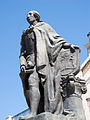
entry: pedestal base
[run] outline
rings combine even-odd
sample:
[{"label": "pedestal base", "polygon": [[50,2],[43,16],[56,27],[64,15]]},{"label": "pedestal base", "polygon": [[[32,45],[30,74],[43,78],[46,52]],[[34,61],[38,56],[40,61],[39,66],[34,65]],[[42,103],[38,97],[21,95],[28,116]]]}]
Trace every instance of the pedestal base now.
[{"label": "pedestal base", "polygon": [[65,115],[67,116],[63,115],[57,115],[47,112],[43,112],[45,113],[42,113],[33,117],[26,119],[24,120],[82,120],[77,117],[78,116],[72,115]]}]

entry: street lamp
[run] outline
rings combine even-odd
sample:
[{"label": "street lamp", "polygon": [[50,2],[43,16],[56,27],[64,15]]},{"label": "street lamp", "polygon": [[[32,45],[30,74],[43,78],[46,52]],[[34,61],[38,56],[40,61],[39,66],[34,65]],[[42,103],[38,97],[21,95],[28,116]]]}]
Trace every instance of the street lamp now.
[{"label": "street lamp", "polygon": [[89,37],[89,43],[90,41],[90,31],[87,35],[88,39]]}]

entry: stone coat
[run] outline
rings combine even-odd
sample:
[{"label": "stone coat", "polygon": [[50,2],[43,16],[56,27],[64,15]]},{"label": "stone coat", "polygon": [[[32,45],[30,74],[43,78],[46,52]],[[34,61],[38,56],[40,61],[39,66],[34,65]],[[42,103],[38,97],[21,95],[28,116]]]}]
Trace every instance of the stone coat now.
[{"label": "stone coat", "polygon": [[62,112],[63,111],[63,107],[61,94],[60,81],[60,75],[57,71],[54,65],[55,65],[56,60],[58,56],[58,54],[61,49],[63,44],[67,42],[52,29],[48,24],[43,22],[39,22],[34,26],[30,26],[27,30],[23,32],[21,43],[21,47],[20,62],[21,66],[23,65],[27,66],[27,59],[26,59],[29,54],[31,56],[33,54],[33,58],[31,57],[31,61],[33,61],[33,65],[35,65],[38,72],[40,74],[45,77],[43,78],[45,79],[41,79],[41,83],[43,84],[44,88],[45,103],[46,103],[44,107],[45,107],[45,111],[50,111],[50,112],[58,114]]},{"label": "stone coat", "polygon": [[[35,57],[35,53],[36,55],[36,65],[39,72],[41,68],[47,66],[49,64],[53,64],[55,61],[61,48],[62,48],[62,44],[66,43],[66,41],[61,37],[47,24],[43,22],[41,22],[37,23],[35,26],[31,26],[23,33],[21,43],[21,54],[20,56],[28,57],[27,56],[32,54],[33,52]],[[23,65],[23,61],[22,58],[20,64]],[[36,51],[35,49],[36,47]],[[43,75],[43,72],[42,73]],[[44,73],[45,75],[45,72]]]}]

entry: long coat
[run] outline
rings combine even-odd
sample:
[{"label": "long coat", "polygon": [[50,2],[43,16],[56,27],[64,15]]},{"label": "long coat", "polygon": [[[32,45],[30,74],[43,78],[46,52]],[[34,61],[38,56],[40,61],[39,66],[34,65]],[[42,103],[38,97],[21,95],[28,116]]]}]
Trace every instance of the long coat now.
[{"label": "long coat", "polygon": [[[27,57],[28,53],[28,49],[29,49],[32,54],[32,51],[35,52],[34,54],[36,62],[36,66],[38,73],[46,77],[44,78],[46,79],[41,79],[41,82],[45,84],[42,85],[44,86],[45,106],[44,104],[45,110],[46,111],[50,111],[50,112],[58,114],[62,112],[63,110],[63,106],[61,94],[60,77],[60,73],[57,72],[57,68],[55,68],[55,63],[57,59],[59,51],[60,51],[64,43],[66,43],[66,41],[60,36],[46,23],[42,22],[38,22],[35,26],[31,26],[23,33],[21,43],[22,49],[21,47],[21,52],[20,59],[21,57],[20,63],[21,65],[25,64],[26,66],[26,62],[27,62],[25,57]],[[25,41],[24,37],[25,38],[30,31],[30,34],[33,33],[32,38],[32,40],[29,35],[29,37],[33,42],[32,41],[31,48],[30,46],[27,50],[26,48]],[[36,50],[33,49],[35,48]],[[33,46],[35,47],[32,47]]]}]

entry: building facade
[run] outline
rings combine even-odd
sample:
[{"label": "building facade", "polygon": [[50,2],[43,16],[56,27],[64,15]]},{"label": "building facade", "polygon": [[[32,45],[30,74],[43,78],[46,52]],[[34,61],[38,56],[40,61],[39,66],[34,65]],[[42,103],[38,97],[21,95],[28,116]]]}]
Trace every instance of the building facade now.
[{"label": "building facade", "polygon": [[85,111],[86,119],[86,120],[90,120],[90,41],[84,45],[87,49],[88,53],[88,57],[87,58],[81,66],[81,72],[80,70],[81,77],[85,79],[87,88],[87,93],[82,96],[83,102],[83,106]]}]

